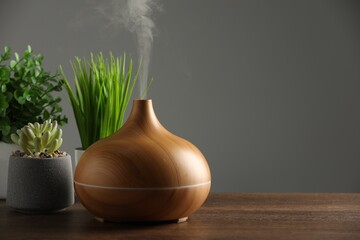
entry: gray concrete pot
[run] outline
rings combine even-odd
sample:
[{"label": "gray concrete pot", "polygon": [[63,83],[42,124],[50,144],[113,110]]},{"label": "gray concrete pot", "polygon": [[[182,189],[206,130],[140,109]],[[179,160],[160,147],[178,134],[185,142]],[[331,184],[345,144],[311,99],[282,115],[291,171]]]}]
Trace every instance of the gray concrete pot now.
[{"label": "gray concrete pot", "polygon": [[69,155],[65,157],[55,158],[27,158],[10,156],[9,162],[8,177],[7,199],[6,202],[8,206],[18,211],[28,213],[48,213],[60,211],[70,206],[74,203],[74,196],[73,181],[71,157]]}]

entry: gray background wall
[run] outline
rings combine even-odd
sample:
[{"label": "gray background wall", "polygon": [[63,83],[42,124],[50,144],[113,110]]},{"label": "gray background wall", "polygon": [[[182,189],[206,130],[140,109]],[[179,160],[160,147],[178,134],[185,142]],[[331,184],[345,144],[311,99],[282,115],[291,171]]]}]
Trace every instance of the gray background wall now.
[{"label": "gray background wall", "polygon": [[[212,171],[213,191],[285,191],[360,192],[360,1],[298,1],[276,0],[269,1],[191,0],[161,1],[164,11],[154,17],[157,28],[149,76],[155,77],[149,96],[153,101],[158,117],[167,128],[176,134],[189,140],[199,147],[207,158]],[[107,1],[65,0],[0,0],[0,47],[7,45],[20,52],[30,43],[34,50],[45,54],[45,66],[53,72],[61,63],[70,77],[69,61],[75,55],[88,57],[90,52],[111,51],[118,55],[125,51],[136,56],[135,37],[124,28],[106,27],[107,23],[105,18],[97,14],[93,7],[97,4],[106,4]],[[70,122],[64,129],[64,149],[71,153],[80,143],[71,109],[63,92],[63,105]]]}]

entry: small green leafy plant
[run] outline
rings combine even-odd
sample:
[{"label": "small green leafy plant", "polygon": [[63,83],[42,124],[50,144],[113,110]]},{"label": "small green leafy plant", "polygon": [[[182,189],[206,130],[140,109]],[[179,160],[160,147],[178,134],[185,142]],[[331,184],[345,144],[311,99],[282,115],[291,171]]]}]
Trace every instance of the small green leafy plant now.
[{"label": "small green leafy plant", "polygon": [[62,91],[63,82],[59,74],[51,75],[42,68],[43,56],[40,54],[34,54],[30,46],[28,47],[21,56],[15,52],[12,60],[10,48],[5,47],[5,52],[0,55],[0,141],[11,143],[10,135],[29,122],[42,122],[46,119],[56,119],[61,126],[67,122],[67,118],[62,115],[62,109],[59,104],[62,98],[58,97],[54,97],[51,93]]},{"label": "small green leafy plant", "polygon": [[90,62],[85,59],[81,60],[79,57],[75,57],[75,61],[71,63],[72,69],[74,73],[75,93],[72,89],[61,67],[60,70],[65,81],[65,87],[70,98],[80,136],[83,150],[87,149],[90,145],[97,141],[110,135],[115,132],[122,126],[126,109],[132,94],[138,76],[140,65],[133,76],[133,63],[132,58],[127,63],[126,54],[116,59],[110,51],[110,59],[104,59],[102,52],[96,56],[91,54]]},{"label": "small green leafy plant", "polygon": [[20,146],[27,155],[33,156],[37,153],[45,153],[50,155],[54,153],[61,145],[63,141],[62,138],[62,130],[58,126],[57,121],[46,120],[43,124],[36,122],[34,124],[30,123],[27,125],[16,131],[16,133],[11,134],[11,138],[14,143]]}]

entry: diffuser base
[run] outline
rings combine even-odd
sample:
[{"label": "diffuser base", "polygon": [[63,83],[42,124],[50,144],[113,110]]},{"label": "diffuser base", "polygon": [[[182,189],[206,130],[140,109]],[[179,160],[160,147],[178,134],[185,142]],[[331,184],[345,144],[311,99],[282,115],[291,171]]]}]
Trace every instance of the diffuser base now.
[{"label": "diffuser base", "polygon": [[[103,218],[98,217],[94,217],[96,220],[102,223],[108,222],[112,222],[123,223],[129,222],[134,223],[138,222],[140,223],[145,221],[127,221],[126,220],[122,221],[110,221]],[[164,221],[162,222],[175,223],[182,223],[187,222],[188,218],[189,217],[184,217],[182,218],[176,219],[174,220]],[[148,221],[146,221],[146,222],[150,222]],[[156,222],[158,222],[157,220]]]},{"label": "diffuser base", "polygon": [[90,212],[95,213],[94,216],[100,222],[160,222],[185,222],[190,215],[203,204],[210,189],[210,182],[203,184],[188,187],[164,188],[139,188],[139,189],[107,187],[81,184],[75,181],[75,189],[80,201]]},{"label": "diffuser base", "polygon": [[94,217],[96,220],[102,223],[104,223],[106,221],[102,218],[96,217]]},{"label": "diffuser base", "polygon": [[183,223],[187,221],[188,219],[188,217],[185,217],[177,219],[177,223]]}]

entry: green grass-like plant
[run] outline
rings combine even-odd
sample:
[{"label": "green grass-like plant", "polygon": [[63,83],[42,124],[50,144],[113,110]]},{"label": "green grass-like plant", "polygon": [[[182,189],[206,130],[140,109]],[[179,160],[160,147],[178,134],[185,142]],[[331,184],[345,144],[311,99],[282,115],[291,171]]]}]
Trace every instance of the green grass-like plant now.
[{"label": "green grass-like plant", "polygon": [[75,56],[75,61],[71,61],[72,69],[74,73],[75,93],[71,87],[70,84],[64,73],[60,65],[60,71],[65,81],[65,87],[68,93],[74,113],[83,149],[85,150],[93,143],[114,133],[122,126],[126,110],[138,77],[140,65],[133,76],[133,62],[131,57],[127,63],[126,53],[116,59],[110,51],[110,59],[104,59],[102,52],[95,57],[92,53],[90,61]]}]

